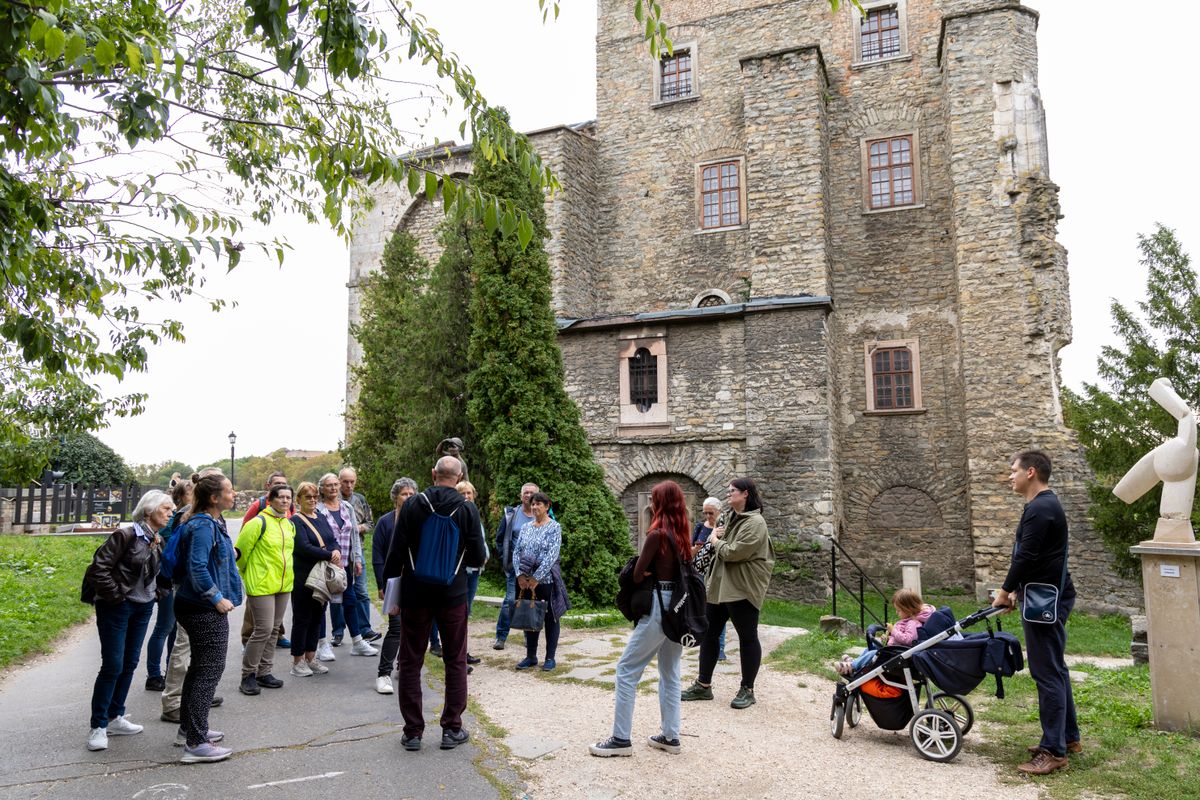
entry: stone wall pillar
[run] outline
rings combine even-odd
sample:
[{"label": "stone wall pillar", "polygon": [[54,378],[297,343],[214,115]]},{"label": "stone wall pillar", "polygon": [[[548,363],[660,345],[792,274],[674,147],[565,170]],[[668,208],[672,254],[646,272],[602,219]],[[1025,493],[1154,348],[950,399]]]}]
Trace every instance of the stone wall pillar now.
[{"label": "stone wall pillar", "polygon": [[750,225],[751,293],[754,297],[808,293],[815,295],[830,295],[829,273],[828,182],[828,126],[826,108],[827,83],[823,58],[816,44],[741,59],[746,151],[747,208]]}]

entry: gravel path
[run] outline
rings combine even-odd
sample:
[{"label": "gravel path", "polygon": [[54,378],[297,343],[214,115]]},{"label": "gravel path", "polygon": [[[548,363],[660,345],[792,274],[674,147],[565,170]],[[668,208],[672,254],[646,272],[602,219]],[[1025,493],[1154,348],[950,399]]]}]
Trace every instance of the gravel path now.
[{"label": "gravel path", "polygon": [[[564,631],[555,674],[517,673],[512,667],[523,654],[523,642],[515,634],[504,653],[490,650],[492,627],[482,623],[473,627],[471,651],[485,658],[472,677],[471,692],[490,719],[507,730],[506,744],[513,750],[513,760],[530,779],[530,798],[579,798],[599,800],[618,798],[803,797],[876,800],[880,797],[981,798],[1003,796],[1007,800],[1037,800],[1037,787],[999,782],[997,766],[974,752],[980,738],[971,731],[958,758],[948,765],[921,760],[904,732],[881,732],[865,715],[862,724],[835,741],[829,733],[830,684],[822,678],[779,673],[764,665],[756,683],[757,705],[741,712],[728,707],[738,685],[736,634],[729,628],[730,663],[719,665],[714,681],[716,701],[683,703],[683,753],[673,756],[645,746],[646,737],[658,732],[657,677],[651,665],[644,677],[635,712],[633,758],[594,758],[586,745],[609,735],[612,722],[611,672],[628,635],[628,630]],[[764,650],[770,650],[799,631],[791,629],[763,627]],[[696,675],[696,652],[686,653],[683,672],[685,687]]]}]

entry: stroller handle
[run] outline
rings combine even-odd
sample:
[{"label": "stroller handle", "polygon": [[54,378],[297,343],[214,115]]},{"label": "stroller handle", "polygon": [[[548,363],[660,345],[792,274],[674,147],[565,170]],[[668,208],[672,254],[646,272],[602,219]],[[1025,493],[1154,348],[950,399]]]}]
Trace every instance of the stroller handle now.
[{"label": "stroller handle", "polygon": [[1009,609],[998,607],[988,606],[971,614],[959,621],[958,625],[962,628],[966,628],[991,617],[1005,612]]}]

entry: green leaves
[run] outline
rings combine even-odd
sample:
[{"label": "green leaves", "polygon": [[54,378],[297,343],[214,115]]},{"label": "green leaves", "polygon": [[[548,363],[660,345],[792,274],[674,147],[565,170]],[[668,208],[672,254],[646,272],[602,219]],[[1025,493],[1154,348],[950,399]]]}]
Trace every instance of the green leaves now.
[{"label": "green leaves", "polygon": [[113,64],[116,58],[116,48],[112,42],[105,38],[101,38],[96,44],[94,50],[93,55],[97,64],[102,67],[107,67]]}]

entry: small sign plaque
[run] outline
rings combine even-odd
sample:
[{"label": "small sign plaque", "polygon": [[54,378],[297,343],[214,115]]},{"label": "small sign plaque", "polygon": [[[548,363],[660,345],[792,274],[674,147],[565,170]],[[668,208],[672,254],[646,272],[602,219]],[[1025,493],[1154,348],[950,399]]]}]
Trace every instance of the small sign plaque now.
[{"label": "small sign plaque", "polygon": [[1160,575],[1163,577],[1176,578],[1180,578],[1180,567],[1176,564],[1160,564]]}]

